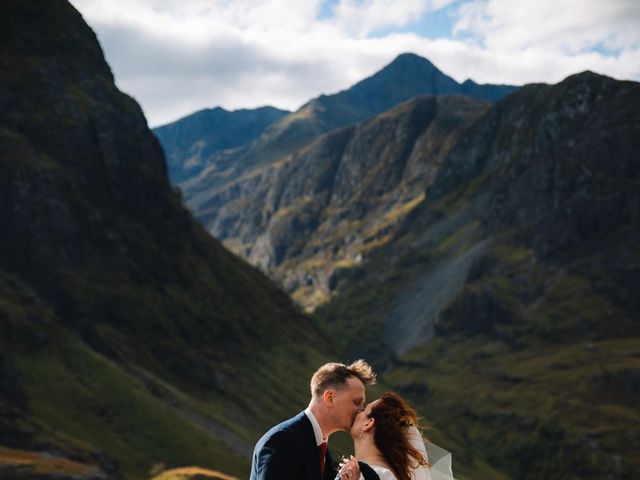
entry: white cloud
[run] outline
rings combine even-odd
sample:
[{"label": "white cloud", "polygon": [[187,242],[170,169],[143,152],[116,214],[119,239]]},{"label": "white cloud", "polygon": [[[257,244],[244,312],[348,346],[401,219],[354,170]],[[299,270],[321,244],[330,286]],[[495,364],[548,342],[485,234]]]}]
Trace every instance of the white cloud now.
[{"label": "white cloud", "polygon": [[[383,66],[402,50],[393,47],[393,42],[380,46],[378,41],[365,38],[356,38],[342,30],[351,30],[346,19],[329,18],[318,22],[321,2],[272,0],[210,1],[191,0],[179,2],[174,1],[72,0],[96,31],[120,88],[136,97],[142,105],[151,125],[158,125],[207,106],[220,105],[231,109],[271,104],[283,108],[294,109],[318,94],[344,89]],[[373,18],[367,11],[379,12],[378,2],[360,6],[359,11]],[[399,25],[403,22],[396,18],[392,24]]]},{"label": "white cloud", "polygon": [[[381,68],[400,53],[410,51],[429,58],[439,68],[459,81],[471,78],[477,82],[520,84],[535,81],[555,82],[572,73],[588,69],[620,78],[640,79],[640,0],[483,0],[332,0],[328,9],[322,0],[71,0],[96,31],[120,88],[139,100],[152,126],[168,122],[199,109],[219,105],[230,109],[255,107],[268,104],[292,110],[321,93],[332,93],[350,86]],[[452,18],[447,26],[453,32],[447,38],[427,39],[419,34],[420,22],[445,10],[447,14],[432,18]]]},{"label": "white cloud", "polygon": [[396,0],[341,0],[334,10],[336,24],[341,30],[358,38],[362,38],[374,31],[390,27],[401,27],[419,18],[429,9],[435,10],[445,6],[452,1],[438,0],[434,2],[422,0],[407,0],[400,2]]},{"label": "white cloud", "polygon": [[508,0],[486,0],[480,2],[476,1],[463,4],[459,11],[460,16],[454,28],[454,32],[467,32],[480,38],[487,49],[491,51],[518,51],[532,48],[549,49],[571,55],[600,46],[616,49],[638,48],[640,44],[640,2],[636,0],[522,0],[515,2]]}]

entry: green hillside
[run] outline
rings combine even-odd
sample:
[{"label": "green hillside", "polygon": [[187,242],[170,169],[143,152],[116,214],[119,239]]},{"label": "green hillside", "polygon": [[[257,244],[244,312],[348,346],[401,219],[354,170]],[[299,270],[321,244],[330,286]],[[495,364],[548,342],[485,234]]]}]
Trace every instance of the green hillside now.
[{"label": "green hillside", "polygon": [[0,123],[0,216],[3,222],[0,258],[0,478],[147,478],[165,468],[198,465],[241,477],[248,473],[252,444],[269,425],[299,411],[308,402],[308,378],[328,356],[329,344],[317,330],[265,276],[227,251],[192,218],[168,183],[164,156],[137,103],[117,90],[94,34],[68,2],[58,0],[42,3],[7,1],[0,8],[0,96],[4,105]]}]

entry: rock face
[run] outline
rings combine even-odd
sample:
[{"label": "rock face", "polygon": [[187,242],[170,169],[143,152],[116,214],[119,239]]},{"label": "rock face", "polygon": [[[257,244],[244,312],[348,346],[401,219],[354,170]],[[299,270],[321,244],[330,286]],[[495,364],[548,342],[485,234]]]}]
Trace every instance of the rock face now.
[{"label": "rock face", "polygon": [[[374,258],[372,269],[391,272],[393,267],[379,265],[381,257],[402,267],[403,255],[420,259],[426,264],[416,270],[432,275],[445,266],[439,261],[433,262],[433,254],[446,259],[445,251],[456,251],[449,259],[455,263],[489,240],[499,238],[531,250],[542,261],[563,265],[583,256],[594,256],[612,276],[599,287],[606,287],[608,299],[620,299],[619,306],[631,317],[635,308],[636,286],[624,280],[637,275],[636,252],[623,253],[633,244],[639,224],[639,199],[635,181],[640,174],[638,130],[638,116],[634,109],[640,90],[637,83],[619,81],[586,72],[570,77],[558,85],[530,85],[491,108],[474,124],[460,135],[442,158],[427,185],[425,201],[416,206],[400,228]],[[482,254],[462,271],[469,283],[501,265],[493,256]],[[542,291],[524,276],[516,280],[522,299],[536,298]],[[414,276],[410,279],[395,306],[408,303]],[[448,311],[448,318],[468,319],[470,312],[490,309],[470,306],[464,314],[454,315]],[[397,326],[391,303],[386,307],[376,306],[388,312],[387,323]],[[450,274],[450,278],[458,293],[463,286],[458,280],[459,276]],[[417,333],[413,327],[396,334],[403,338]],[[431,328],[441,312],[426,321]],[[418,310],[429,311],[428,299]],[[480,294],[470,302],[486,302]],[[624,283],[624,288],[613,287],[617,282]],[[478,323],[473,321],[468,327],[476,328]],[[505,305],[495,305],[497,311]]]},{"label": "rock face", "polygon": [[[495,101],[515,91],[518,87],[499,85],[478,85],[469,81],[461,85],[441,72],[428,60],[413,54],[403,54],[379,72],[346,90],[333,95],[323,95],[310,101],[298,110],[283,117],[271,125],[257,139],[238,149],[214,154],[205,161],[206,165],[198,175],[180,183],[188,206],[211,233],[225,239],[229,234],[215,226],[221,224],[212,210],[213,197],[221,198],[218,191],[244,187],[244,179],[252,176],[263,168],[277,163],[330,131],[367,120],[417,95],[464,94],[477,99]],[[176,148],[171,142],[162,143],[166,151],[173,152]],[[181,162],[188,161],[186,155]]]},{"label": "rock face", "polygon": [[[71,5],[61,0],[39,3],[9,0],[0,6],[0,217],[3,223],[0,243],[0,445],[17,451],[4,469],[10,469],[28,451],[90,466],[87,478],[148,478],[150,470],[172,465],[199,464],[242,476],[248,471],[251,445],[267,426],[308,400],[307,378],[329,347],[316,339],[317,329],[258,271],[227,251],[190,216],[169,184],[164,156],[137,103],[117,90],[95,35]],[[291,403],[275,402],[256,393],[267,388],[280,392]],[[64,461],[50,471],[52,478],[66,478]]]},{"label": "rock face", "polygon": [[[395,388],[407,394],[430,423],[465,440],[450,447],[460,456],[474,457],[474,467],[465,472],[474,478],[496,478],[495,468],[507,478],[635,478],[640,471],[634,452],[640,447],[640,428],[628,419],[637,417],[638,348],[640,336],[638,289],[640,277],[640,141],[640,85],[586,72],[570,77],[556,85],[529,85],[493,106],[448,149],[425,193],[425,200],[412,211],[386,245],[337,283],[338,295],[314,316],[341,340],[349,353],[387,361],[392,372],[387,378]],[[482,474],[482,459],[492,467]]]},{"label": "rock face", "polygon": [[460,96],[432,96],[415,98],[369,121],[328,134],[288,157],[207,197],[201,206],[211,220],[210,230],[238,253],[268,272],[309,309],[327,299],[342,271],[357,266],[368,253],[386,243],[412,209],[423,201],[425,189],[432,181],[442,159],[461,134],[488,109],[490,104]]},{"label": "rock face", "polygon": [[[640,97],[640,86],[633,82],[622,82],[588,72],[570,77],[556,86],[530,86],[503,102],[486,120],[494,126],[491,133],[480,125],[466,140],[475,150],[464,148],[462,144],[451,152],[428,194],[430,200],[435,201],[469,179],[482,179],[482,189],[486,202],[480,220],[486,234],[496,235],[506,231],[512,232],[514,242],[527,246],[542,260],[561,265],[573,262],[582,262],[581,271],[588,263],[599,270],[607,279],[588,278],[598,284],[597,290],[616,306],[620,329],[640,327],[634,319],[638,307],[636,283],[627,280],[640,275],[637,254],[631,246],[638,240],[640,220],[640,195],[636,187],[640,172],[640,141],[636,135],[640,130],[640,117],[634,106]],[[582,326],[597,337],[604,335],[598,323],[587,322]],[[523,114],[523,104],[546,107]],[[525,283],[521,296],[536,295]]]},{"label": "rock face", "polygon": [[166,154],[169,176],[172,183],[178,184],[190,178],[195,177],[203,170],[209,161],[222,151],[240,147],[256,139],[270,125],[290,112],[269,107],[228,111],[219,107],[200,111],[169,124],[155,128],[153,131],[159,140]]}]

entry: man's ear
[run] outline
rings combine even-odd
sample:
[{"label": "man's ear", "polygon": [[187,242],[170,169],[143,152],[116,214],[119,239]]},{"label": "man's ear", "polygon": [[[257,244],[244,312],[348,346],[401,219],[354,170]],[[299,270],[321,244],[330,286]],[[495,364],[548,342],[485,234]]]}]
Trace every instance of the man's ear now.
[{"label": "man's ear", "polygon": [[333,405],[335,398],[335,393],[332,389],[328,389],[323,392],[322,398],[324,403],[324,404],[330,407],[333,407]]}]

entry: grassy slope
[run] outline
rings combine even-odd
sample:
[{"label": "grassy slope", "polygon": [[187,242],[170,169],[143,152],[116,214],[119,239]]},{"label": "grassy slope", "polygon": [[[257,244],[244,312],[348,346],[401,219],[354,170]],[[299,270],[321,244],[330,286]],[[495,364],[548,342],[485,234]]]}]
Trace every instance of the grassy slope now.
[{"label": "grassy slope", "polygon": [[[493,473],[483,474],[475,469],[477,459],[482,458],[510,478],[597,478],[607,472],[615,472],[623,478],[633,478],[639,467],[634,453],[640,440],[637,388],[629,381],[638,377],[640,348],[636,337],[594,341],[579,334],[585,324],[602,312],[605,302],[590,295],[583,279],[561,274],[554,286],[522,318],[523,324],[498,326],[495,332],[466,337],[451,332],[407,355],[387,380],[398,388],[429,393],[413,397],[418,407],[457,440],[452,443],[451,449],[458,453],[460,471],[470,478],[494,478]],[[518,302],[502,290],[505,278],[494,278],[485,280],[504,301],[512,301],[512,307],[519,308]],[[486,288],[487,284],[468,285],[467,290]],[[468,322],[473,322],[473,315],[467,315]]]},{"label": "grassy slope", "polygon": [[[538,259],[531,250],[516,242],[511,232],[490,242],[485,259],[491,266],[475,278],[469,278],[463,290],[437,326],[435,339],[398,358],[389,354],[384,337],[380,337],[394,298],[435,263],[467,251],[479,240],[473,219],[452,229],[418,252],[406,247],[421,239],[416,230],[410,230],[372,264],[356,273],[357,282],[346,283],[340,295],[315,317],[337,336],[340,331],[353,331],[354,335],[341,335],[340,347],[356,352],[364,343],[378,345],[367,350],[372,357],[390,363],[391,369],[385,376],[385,383],[407,396],[434,429],[426,434],[454,453],[454,471],[460,479],[597,478],[611,471],[619,478],[633,478],[640,470],[635,452],[640,445],[640,418],[637,408],[640,397],[640,346],[633,322],[604,294],[598,292],[598,283],[605,274],[596,255],[561,266]],[[470,198],[481,183],[480,179],[429,207],[432,216],[450,218],[470,207]],[[473,303],[475,298],[488,299],[488,304]],[[593,250],[606,251],[606,244]],[[481,315],[484,309],[493,313]]]},{"label": "grassy slope", "polygon": [[[219,470],[242,478],[248,473],[250,448],[269,423],[285,418],[303,408],[308,400],[306,380],[315,366],[326,360],[310,349],[303,353],[301,347],[285,342],[265,354],[263,371],[256,371],[253,362],[245,365],[240,357],[226,367],[236,378],[222,393],[182,386],[178,379],[165,378],[134,363],[115,361],[99,353],[59,324],[51,308],[39,301],[29,306],[24,294],[5,287],[0,296],[0,315],[3,319],[3,348],[9,352],[27,402],[22,428],[32,433],[33,437],[25,446],[27,450],[55,452],[89,466],[95,462],[93,452],[99,451],[114,459],[127,478],[145,478],[166,468],[195,465]],[[33,456],[31,462],[38,468],[59,468],[58,473],[65,473],[65,461],[47,466]],[[299,362],[292,362],[289,354],[298,356]],[[123,337],[113,332],[114,339]]]},{"label": "grassy slope", "polygon": [[479,458],[503,472],[504,478],[596,478],[610,471],[626,475],[620,478],[632,478],[639,467],[635,453],[640,432],[638,428],[637,393],[630,392],[624,381],[625,372],[639,371],[639,351],[637,339],[622,339],[599,342],[532,349],[519,352],[512,352],[501,343],[484,340],[449,343],[439,340],[411,353],[387,379],[401,390],[404,386],[427,385],[429,393],[425,396],[415,396],[415,406],[445,433],[444,444],[454,452],[455,466],[460,478],[496,478],[493,473],[475,469]]},{"label": "grassy slope", "polygon": [[[247,461],[197,425],[181,416],[178,409],[154,395],[127,370],[129,366],[117,363],[94,351],[66,329],[57,325],[55,316],[48,306],[40,302],[30,307],[25,301],[25,295],[4,287],[0,312],[4,322],[3,345],[11,354],[13,364],[28,402],[22,428],[33,433],[30,449],[60,452],[84,462],[91,462],[94,450],[99,450],[115,460],[127,478],[147,478],[154,465],[179,465],[194,463],[220,467],[237,474],[246,471]],[[35,456],[29,461],[44,468]],[[66,464],[61,460],[59,472],[64,473]],[[212,412],[216,407],[209,403],[208,407]],[[190,401],[186,395],[182,401]]]},{"label": "grassy slope", "polygon": [[56,332],[52,345],[36,354],[30,352],[17,355],[15,361],[25,385],[34,417],[56,431],[62,431],[71,438],[98,447],[116,459],[121,469],[131,477],[146,478],[152,465],[159,464],[173,465],[196,464],[215,466],[236,474],[242,473],[246,460],[232,453],[224,444],[182,417],[172,408],[138,384],[117,365],[93,351],[65,332]]}]

